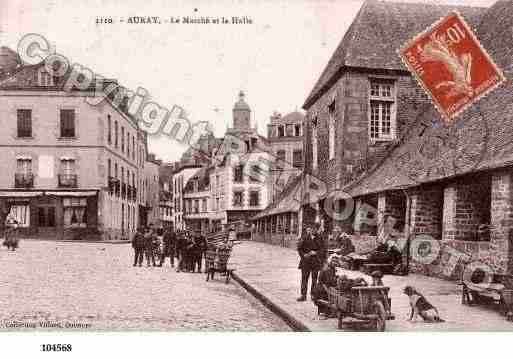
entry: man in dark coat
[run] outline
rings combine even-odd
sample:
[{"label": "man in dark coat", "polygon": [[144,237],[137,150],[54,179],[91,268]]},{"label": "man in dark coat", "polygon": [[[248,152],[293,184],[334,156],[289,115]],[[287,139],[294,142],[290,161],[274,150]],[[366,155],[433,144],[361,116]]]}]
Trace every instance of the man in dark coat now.
[{"label": "man in dark coat", "polygon": [[147,262],[147,266],[150,267],[150,261],[155,268],[156,265],[154,253],[154,235],[155,235],[152,230],[153,229],[147,228],[144,236],[145,242],[145,251]]},{"label": "man in dark coat", "polygon": [[202,264],[203,256],[207,248],[207,242],[205,236],[198,232],[196,235],[195,240],[193,258],[194,263],[193,264],[194,270],[198,269],[197,270],[198,274],[202,272]]},{"label": "man in dark coat", "polygon": [[179,272],[185,269],[186,259],[186,247],[187,241],[186,237],[185,232],[181,231],[177,236],[176,247],[178,258],[177,272]]},{"label": "man in dark coat", "polygon": [[298,268],[301,269],[301,295],[298,299],[298,301],[306,301],[308,282],[310,275],[312,276],[311,287],[311,295],[317,283],[317,278],[319,270],[321,269],[326,256],[326,247],[322,238],[318,235],[314,234],[311,227],[308,227],[305,234],[301,237],[297,247],[300,258],[300,260]]},{"label": "man in dark coat", "polygon": [[170,257],[171,266],[174,267],[174,261],[176,241],[176,236],[174,232],[169,227],[165,230],[163,238],[163,250],[161,255],[160,262],[159,266],[162,266],[164,264],[166,256]]},{"label": "man in dark coat", "polygon": [[145,247],[145,239],[141,228],[138,228],[138,229],[134,236],[132,240],[132,247],[134,250],[134,262],[133,266],[135,267],[138,264],[140,268],[142,266],[143,258]]}]

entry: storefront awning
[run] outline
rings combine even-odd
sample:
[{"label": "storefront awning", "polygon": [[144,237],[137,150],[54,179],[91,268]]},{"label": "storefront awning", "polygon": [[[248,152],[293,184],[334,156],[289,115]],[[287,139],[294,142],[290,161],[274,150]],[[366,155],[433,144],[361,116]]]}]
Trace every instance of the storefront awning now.
[{"label": "storefront awning", "polygon": [[42,192],[31,192],[13,191],[0,191],[0,197],[36,197],[42,195]]},{"label": "storefront awning", "polygon": [[56,196],[69,197],[78,197],[95,196],[97,195],[97,191],[81,191],[83,192],[77,191],[68,191],[70,192],[64,191],[46,191],[45,194],[48,195]]}]

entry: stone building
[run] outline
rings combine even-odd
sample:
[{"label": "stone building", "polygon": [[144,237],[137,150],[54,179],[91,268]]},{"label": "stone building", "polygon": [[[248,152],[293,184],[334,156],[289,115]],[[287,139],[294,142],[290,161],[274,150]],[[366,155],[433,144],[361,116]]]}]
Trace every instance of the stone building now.
[{"label": "stone building", "polygon": [[183,202],[185,223],[188,229],[205,234],[211,231],[210,216],[213,209],[210,202],[211,198],[210,175],[211,167],[205,166],[195,172],[193,176],[188,181],[184,189],[183,198],[184,196],[184,204]]},{"label": "stone building", "polygon": [[186,185],[189,180],[198,170],[202,168],[200,165],[192,165],[184,166],[180,165],[173,174],[173,198],[174,208],[173,212],[174,224],[174,230],[182,230],[186,228],[185,216],[184,199],[184,190]]},{"label": "stone building", "polygon": [[299,192],[301,188],[300,174],[302,173],[304,161],[303,150],[303,123],[305,119],[304,115],[297,110],[282,117],[279,113],[274,113],[271,117],[268,126],[268,141],[273,157],[273,165],[269,174],[269,192],[272,196],[271,202],[267,208],[253,218],[253,240],[264,241],[270,243],[275,243],[287,246],[294,246],[298,233]]},{"label": "stone building", "polygon": [[[354,241],[383,240],[388,226],[399,234],[399,241],[405,244],[403,253],[412,270],[445,278],[458,278],[464,265],[469,262],[480,262],[498,272],[511,274],[513,259],[511,211],[510,204],[513,199],[511,166],[513,129],[511,115],[513,100],[510,59],[512,40],[499,30],[512,25],[513,3],[501,1],[488,8],[397,3],[366,1],[304,104],[307,115],[306,142],[307,174],[326,184],[325,194],[312,201],[302,200],[302,218],[305,223],[312,218],[320,218],[329,230],[335,221],[354,234]],[[459,117],[457,123],[451,126],[444,126],[436,110],[401,62],[395,51],[406,41],[455,8],[475,30],[483,46],[506,75],[507,82],[473,105]],[[419,249],[418,243],[428,243],[427,254]],[[349,207],[349,215],[337,217],[332,214],[344,212]],[[309,188],[306,180],[303,191]]]},{"label": "stone building", "polygon": [[[138,127],[135,120],[126,113],[124,103],[116,107],[110,99],[117,94],[112,92],[107,99],[94,106],[87,102],[85,98],[104,95],[93,83],[89,89],[64,91],[65,77],[53,78],[41,64],[20,67],[0,83],[0,124],[3,130],[0,134],[0,155],[2,159],[2,170],[0,174],[0,200],[11,207],[11,212],[20,223],[22,235],[42,238],[111,239],[130,237],[138,224],[140,199],[138,192],[143,174],[146,149],[146,137]],[[116,81],[106,80],[98,88]]]},{"label": "stone building", "polygon": [[282,117],[279,113],[274,113],[270,118],[270,122],[267,126],[268,130],[268,142],[271,148],[272,153],[275,159],[270,181],[270,191],[273,202],[277,197],[285,188],[289,181],[300,173],[303,168],[303,137],[302,128],[304,120],[304,115],[297,110]]},{"label": "stone building", "polygon": [[174,208],[173,195],[173,173],[177,167],[177,163],[163,163],[159,168],[159,221],[161,225],[165,228],[174,228],[174,219],[173,212]]},{"label": "stone building", "polygon": [[251,126],[251,110],[244,97],[242,90],[239,94],[239,99],[233,106],[233,127],[227,129],[222,143],[213,155],[210,176],[211,198],[211,225],[213,229],[218,229],[235,222],[240,224],[249,223],[249,219],[265,208],[269,204],[268,184],[272,158],[268,141],[257,133],[257,129]]},{"label": "stone building", "polygon": [[145,208],[146,206],[146,215],[145,222],[149,225],[151,224],[160,227],[162,224],[160,220],[160,201],[159,196],[160,188],[159,171],[162,161],[158,160],[154,154],[148,152],[144,170],[144,182],[146,197]]}]

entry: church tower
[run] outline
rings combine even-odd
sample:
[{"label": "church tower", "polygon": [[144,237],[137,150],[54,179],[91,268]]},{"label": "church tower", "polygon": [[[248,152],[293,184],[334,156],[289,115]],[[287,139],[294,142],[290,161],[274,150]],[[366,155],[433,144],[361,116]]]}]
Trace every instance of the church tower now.
[{"label": "church tower", "polygon": [[245,96],[243,91],[240,91],[239,96],[239,100],[234,104],[233,111],[233,125],[234,129],[241,130],[251,130],[250,121],[250,117],[251,111],[249,105],[245,102],[244,98]]}]

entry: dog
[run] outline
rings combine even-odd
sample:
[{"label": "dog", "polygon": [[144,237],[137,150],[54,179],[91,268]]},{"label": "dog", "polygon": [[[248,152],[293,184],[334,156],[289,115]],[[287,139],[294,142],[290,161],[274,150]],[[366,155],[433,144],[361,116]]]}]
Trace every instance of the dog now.
[{"label": "dog", "polygon": [[425,322],[436,323],[440,323],[445,321],[440,318],[439,312],[436,307],[431,304],[427,299],[412,286],[405,286],[403,293],[409,297],[411,309],[409,320],[415,320],[419,315]]}]

